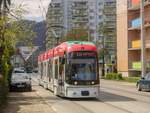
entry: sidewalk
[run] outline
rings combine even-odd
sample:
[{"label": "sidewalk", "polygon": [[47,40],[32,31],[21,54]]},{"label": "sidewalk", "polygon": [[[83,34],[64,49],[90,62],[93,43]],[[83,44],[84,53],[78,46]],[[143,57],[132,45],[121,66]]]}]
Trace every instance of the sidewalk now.
[{"label": "sidewalk", "polygon": [[38,92],[45,91],[44,89],[35,84],[33,86],[33,91],[31,92],[20,92],[22,91],[15,92],[11,92],[8,97],[8,103],[4,110],[1,112],[0,113],[55,113],[49,104],[45,102],[44,98],[49,98],[44,96],[46,95],[42,95],[43,97],[43,98],[39,95]]}]

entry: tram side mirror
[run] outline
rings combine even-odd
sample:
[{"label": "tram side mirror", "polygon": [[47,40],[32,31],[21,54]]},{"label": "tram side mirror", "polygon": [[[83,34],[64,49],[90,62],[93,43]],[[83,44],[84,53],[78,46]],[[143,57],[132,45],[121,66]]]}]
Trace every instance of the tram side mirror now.
[{"label": "tram side mirror", "polygon": [[143,77],[140,79],[145,80],[145,78]]},{"label": "tram side mirror", "polygon": [[59,85],[62,86],[64,85],[63,81],[59,79],[58,82]]}]

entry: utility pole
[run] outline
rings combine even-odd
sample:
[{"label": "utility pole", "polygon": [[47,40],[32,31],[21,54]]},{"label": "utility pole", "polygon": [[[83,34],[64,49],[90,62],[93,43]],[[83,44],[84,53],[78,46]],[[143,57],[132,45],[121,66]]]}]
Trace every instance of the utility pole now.
[{"label": "utility pole", "polygon": [[144,21],[144,0],[141,0],[140,6],[141,8],[140,9],[141,23],[141,61],[142,71],[141,69],[142,73],[141,77],[144,77],[146,73],[146,63],[145,59],[146,61],[145,56],[145,39],[144,32],[145,34]]}]

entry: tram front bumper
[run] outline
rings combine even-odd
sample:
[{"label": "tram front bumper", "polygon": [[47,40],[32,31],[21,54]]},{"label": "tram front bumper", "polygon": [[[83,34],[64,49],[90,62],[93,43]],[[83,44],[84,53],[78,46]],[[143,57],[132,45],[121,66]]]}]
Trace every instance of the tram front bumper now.
[{"label": "tram front bumper", "polygon": [[99,89],[100,91],[99,86],[96,87],[89,88],[85,87],[68,87],[66,92],[66,94],[67,92],[66,97],[73,98],[97,98],[99,95]]}]

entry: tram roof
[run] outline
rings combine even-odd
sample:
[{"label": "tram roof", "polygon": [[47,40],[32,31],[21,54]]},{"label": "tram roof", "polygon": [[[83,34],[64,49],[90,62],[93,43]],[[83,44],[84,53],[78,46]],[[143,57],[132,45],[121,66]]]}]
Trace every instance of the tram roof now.
[{"label": "tram roof", "polygon": [[38,60],[38,61],[42,61],[46,60],[55,56],[62,56],[66,53],[64,52],[70,53],[68,52],[79,51],[97,51],[97,49],[94,43],[93,42],[83,41],[66,41],[68,42],[63,42],[63,43],[59,45],[54,48],[47,51],[39,55]]}]

